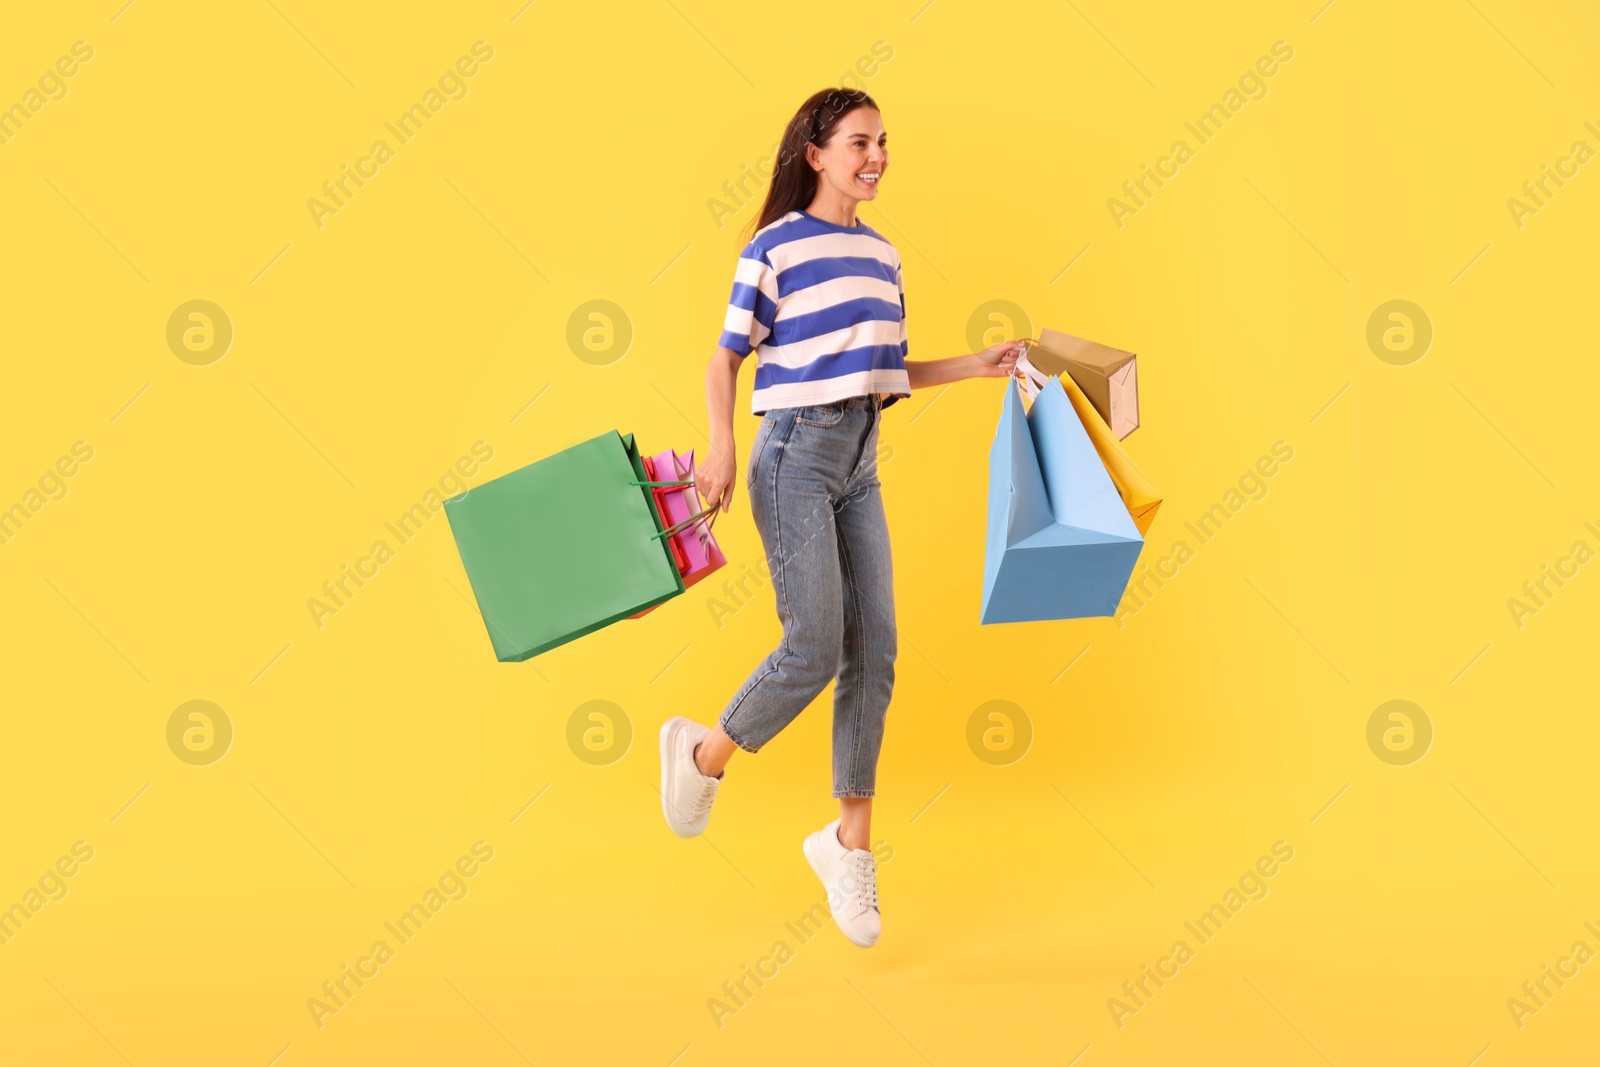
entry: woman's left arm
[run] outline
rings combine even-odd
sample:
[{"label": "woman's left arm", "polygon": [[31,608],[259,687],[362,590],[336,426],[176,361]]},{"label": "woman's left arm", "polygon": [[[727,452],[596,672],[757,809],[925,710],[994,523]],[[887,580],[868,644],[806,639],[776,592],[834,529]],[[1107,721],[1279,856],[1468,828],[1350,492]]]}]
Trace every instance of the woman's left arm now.
[{"label": "woman's left arm", "polygon": [[1011,374],[1018,358],[1032,338],[1001,342],[978,353],[935,360],[905,361],[911,389],[942,385],[971,377],[1003,377]]}]

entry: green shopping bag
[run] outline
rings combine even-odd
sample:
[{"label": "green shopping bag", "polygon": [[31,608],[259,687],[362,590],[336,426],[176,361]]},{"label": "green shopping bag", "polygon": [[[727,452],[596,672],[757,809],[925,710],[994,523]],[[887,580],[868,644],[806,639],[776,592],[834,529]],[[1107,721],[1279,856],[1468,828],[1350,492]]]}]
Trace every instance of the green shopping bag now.
[{"label": "green shopping bag", "polygon": [[664,527],[633,435],[610,431],[446,500],[444,509],[498,660],[506,662],[522,661],[681,594],[685,588],[666,539],[680,524]]}]

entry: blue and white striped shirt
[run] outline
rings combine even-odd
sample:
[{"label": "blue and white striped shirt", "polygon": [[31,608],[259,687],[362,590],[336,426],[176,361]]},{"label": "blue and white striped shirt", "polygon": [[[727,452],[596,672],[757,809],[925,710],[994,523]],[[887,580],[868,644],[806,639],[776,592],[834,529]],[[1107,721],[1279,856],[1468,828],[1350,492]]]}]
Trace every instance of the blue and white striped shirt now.
[{"label": "blue and white striped shirt", "polygon": [[752,409],[757,416],[771,409],[815,405],[859,395],[883,393],[885,407],[911,392],[906,368],[907,340],[904,285],[899,254],[892,244],[861,220],[852,228],[823,220],[795,209],[757,232],[741,254],[719,344],[741,356],[758,351]]}]

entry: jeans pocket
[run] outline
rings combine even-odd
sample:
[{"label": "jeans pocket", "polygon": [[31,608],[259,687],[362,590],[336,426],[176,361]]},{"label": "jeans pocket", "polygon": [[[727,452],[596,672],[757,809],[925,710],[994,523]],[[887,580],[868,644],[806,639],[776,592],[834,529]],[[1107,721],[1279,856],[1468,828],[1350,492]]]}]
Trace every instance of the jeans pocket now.
[{"label": "jeans pocket", "polygon": [[834,428],[844,419],[844,401],[835,401],[830,403],[801,407],[796,410],[795,418],[797,422],[823,428]]},{"label": "jeans pocket", "polygon": [[752,445],[747,464],[746,486],[748,491],[753,487],[760,468],[762,453],[767,442],[770,438],[776,423],[772,417],[763,417]]}]

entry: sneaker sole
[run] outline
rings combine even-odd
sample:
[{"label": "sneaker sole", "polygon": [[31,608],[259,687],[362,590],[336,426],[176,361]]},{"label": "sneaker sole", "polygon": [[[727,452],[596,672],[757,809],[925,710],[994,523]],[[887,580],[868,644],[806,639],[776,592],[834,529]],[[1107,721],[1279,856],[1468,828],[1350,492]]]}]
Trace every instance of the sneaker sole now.
[{"label": "sneaker sole", "polygon": [[677,718],[672,718],[664,724],[659,733],[659,746],[661,774],[661,795],[663,815],[672,831],[679,837],[691,837],[696,835],[685,835],[679,831],[673,820],[671,806],[668,799],[671,791],[668,784],[670,745],[670,735]]},{"label": "sneaker sole", "polygon": [[[820,848],[821,842],[817,840],[816,832],[806,837],[803,843],[802,850],[808,863],[827,891],[831,887],[824,869],[824,864]],[[829,906],[830,914],[841,934],[858,947],[869,948],[875,945],[876,941],[861,941],[844,927],[832,913],[831,902]]]},{"label": "sneaker sole", "polygon": [[703,831],[682,832],[674,821],[672,809],[668,798],[672,794],[667,782],[670,751],[670,734],[672,726],[683,717],[679,716],[668,720],[663,726],[659,734],[659,748],[662,779],[660,788],[661,794],[663,815],[674,834],[686,840],[702,835]]}]

